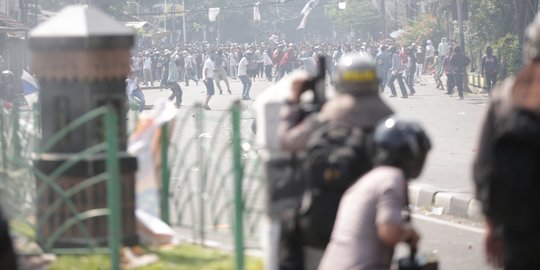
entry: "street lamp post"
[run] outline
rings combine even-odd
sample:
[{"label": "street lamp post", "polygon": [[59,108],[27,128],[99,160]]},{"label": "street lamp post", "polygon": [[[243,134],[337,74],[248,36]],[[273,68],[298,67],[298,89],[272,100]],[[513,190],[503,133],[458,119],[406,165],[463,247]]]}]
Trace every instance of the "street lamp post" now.
[{"label": "street lamp post", "polygon": [[164,20],[164,30],[166,33],[167,29],[167,8],[166,10],[167,4],[167,0],[164,0],[164,7],[163,7],[165,19]]},{"label": "street lamp post", "polygon": [[457,15],[458,19],[459,35],[459,43],[463,51],[465,51],[464,42],[464,29],[463,19],[462,0],[457,0]]}]

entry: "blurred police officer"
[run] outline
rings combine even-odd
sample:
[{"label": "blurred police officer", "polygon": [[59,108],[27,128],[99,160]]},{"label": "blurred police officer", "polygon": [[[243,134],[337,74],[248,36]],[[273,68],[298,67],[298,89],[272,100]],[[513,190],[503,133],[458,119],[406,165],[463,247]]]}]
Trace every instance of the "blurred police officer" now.
[{"label": "blurred police officer", "polygon": [[[326,102],[319,113],[305,117],[305,112],[300,105],[300,99],[305,90],[303,86],[307,79],[294,81],[291,96],[281,115],[281,124],[279,128],[280,140],[283,149],[291,151],[300,151],[305,149],[308,140],[312,132],[327,122],[340,122],[372,131],[378,122],[394,112],[379,96],[378,81],[375,64],[373,58],[367,54],[351,54],[343,56],[337,67],[335,77],[335,87],[336,95]],[[365,71],[375,76],[352,76],[358,73],[363,75]]]},{"label": "blurred police officer", "polygon": [[[312,114],[306,116],[306,112],[300,102],[302,94],[307,90],[305,86],[307,81],[300,79],[294,81],[290,98],[282,111],[281,120],[278,132],[282,149],[294,152],[302,152],[306,150],[312,134],[327,124],[336,123],[359,128],[366,133],[372,133],[378,122],[392,114],[392,109],[379,97],[379,83],[374,60],[370,55],[364,53],[344,55],[338,64],[335,75],[335,85],[336,95],[324,104],[320,112]],[[307,270],[316,269],[323,254],[324,250],[320,248],[311,246],[304,246],[301,253],[289,249],[289,254],[281,258],[289,257],[294,261],[295,257],[302,256],[304,262],[302,267]],[[285,258],[286,266],[281,265],[281,269],[298,269],[294,262],[290,263]],[[361,173],[367,172],[370,168]]]},{"label": "blurred police officer", "polygon": [[430,141],[420,125],[414,122],[394,117],[391,117],[378,125],[373,138],[375,168],[361,178],[346,192],[341,201],[336,222],[332,232],[331,241],[327,248],[319,269],[324,270],[358,269],[390,269],[394,248],[399,242],[407,242],[416,250],[419,236],[402,215],[402,210],[408,205],[407,192],[407,181],[417,178],[422,170],[428,153],[431,147]]}]

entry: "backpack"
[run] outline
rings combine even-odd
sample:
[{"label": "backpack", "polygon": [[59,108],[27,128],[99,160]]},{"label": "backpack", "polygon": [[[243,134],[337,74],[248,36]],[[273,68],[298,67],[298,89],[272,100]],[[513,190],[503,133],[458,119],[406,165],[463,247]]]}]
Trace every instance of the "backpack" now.
[{"label": "backpack", "polygon": [[487,177],[488,181],[486,186],[487,196],[482,196],[483,204],[487,206],[487,210],[496,222],[503,225],[504,232],[513,235],[539,235],[538,230],[540,226],[540,182],[540,130],[540,113],[528,111],[521,108],[514,108],[495,126],[492,155],[493,162]]},{"label": "backpack", "polygon": [[362,175],[372,169],[371,152],[371,143],[372,132],[367,132],[359,127],[353,127],[348,125],[336,123],[327,123],[323,127],[313,134],[308,143],[308,150],[306,159],[302,165],[302,174],[306,187],[299,212],[299,227],[302,234],[303,241],[305,245],[321,248],[325,248],[329,242],[341,198],[347,189]]}]

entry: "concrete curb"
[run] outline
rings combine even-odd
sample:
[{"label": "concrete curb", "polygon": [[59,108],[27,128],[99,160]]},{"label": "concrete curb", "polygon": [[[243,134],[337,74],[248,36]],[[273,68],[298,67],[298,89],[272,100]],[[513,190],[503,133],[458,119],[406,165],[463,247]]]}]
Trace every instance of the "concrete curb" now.
[{"label": "concrete curb", "polygon": [[413,206],[440,214],[446,214],[458,217],[479,221],[483,219],[480,203],[473,198],[472,194],[443,191],[441,191],[433,187],[420,185],[411,185],[409,188],[409,196],[410,202]]},{"label": "concrete curb", "polygon": [[[160,89],[160,86],[158,85],[156,86],[139,86],[141,90],[153,90]],[[165,89],[169,89],[167,88],[162,88]]]}]

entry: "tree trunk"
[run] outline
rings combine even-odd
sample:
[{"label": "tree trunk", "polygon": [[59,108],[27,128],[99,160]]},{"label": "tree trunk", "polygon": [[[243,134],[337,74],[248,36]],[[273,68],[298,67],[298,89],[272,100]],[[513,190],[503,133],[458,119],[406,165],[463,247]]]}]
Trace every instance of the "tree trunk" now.
[{"label": "tree trunk", "polygon": [[520,44],[523,44],[523,38],[526,25],[525,24],[525,19],[526,9],[525,2],[522,0],[514,0],[514,26],[515,32],[518,35]]}]

